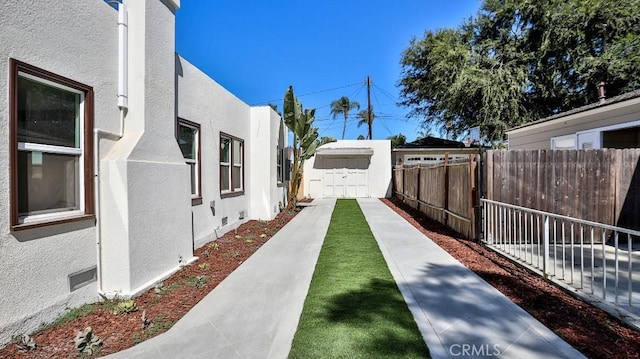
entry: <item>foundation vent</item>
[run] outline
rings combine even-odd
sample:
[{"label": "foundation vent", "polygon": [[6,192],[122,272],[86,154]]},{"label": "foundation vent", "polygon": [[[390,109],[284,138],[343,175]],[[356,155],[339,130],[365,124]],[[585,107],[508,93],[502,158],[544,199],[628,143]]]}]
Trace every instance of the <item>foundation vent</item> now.
[{"label": "foundation vent", "polygon": [[244,211],[240,211],[239,214],[239,219],[241,220],[245,218],[245,211],[243,210]]},{"label": "foundation vent", "polygon": [[68,277],[69,287],[70,287],[70,291],[74,291],[89,284],[97,281],[97,269],[95,265],[94,267],[70,274]]},{"label": "foundation vent", "polygon": [[223,217],[222,220],[222,226],[226,226],[228,223],[228,217]]}]

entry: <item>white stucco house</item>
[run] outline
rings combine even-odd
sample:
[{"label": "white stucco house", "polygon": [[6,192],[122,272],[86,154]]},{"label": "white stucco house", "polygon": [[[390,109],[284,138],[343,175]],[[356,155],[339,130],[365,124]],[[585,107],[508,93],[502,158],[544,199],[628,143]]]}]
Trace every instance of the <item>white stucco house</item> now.
[{"label": "white stucco house", "polygon": [[316,198],[361,198],[366,197],[381,198],[390,197],[392,189],[391,184],[391,142],[387,140],[340,140],[320,146],[313,157],[306,161],[304,166],[303,191],[305,197]]},{"label": "white stucco house", "polygon": [[141,293],[191,261],[196,248],[250,219],[272,219],[286,200],[283,159],[286,132],[281,118],[269,107],[250,107],[175,52],[175,13],[179,8],[180,0],[125,0],[119,12],[101,0],[68,0],[63,3],[53,2],[9,1],[0,12],[0,92],[6,95],[0,110],[0,178],[0,345],[7,343],[13,335],[27,333],[72,307],[98,300],[101,295],[127,297]]}]

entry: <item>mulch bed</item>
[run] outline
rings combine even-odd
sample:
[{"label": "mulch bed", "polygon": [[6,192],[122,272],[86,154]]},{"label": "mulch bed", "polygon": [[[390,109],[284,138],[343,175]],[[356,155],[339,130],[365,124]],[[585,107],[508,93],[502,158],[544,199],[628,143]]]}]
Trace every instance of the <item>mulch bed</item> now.
[{"label": "mulch bed", "polygon": [[427,218],[416,210],[404,204],[400,200],[393,198],[382,201],[463,264],[472,270],[586,356],[592,358],[640,358],[640,332],[631,329],[618,319],[599,309],[594,307],[571,295],[560,288],[510,261],[476,242],[464,239],[458,234],[438,223]]},{"label": "mulch bed", "polygon": [[[282,211],[273,221],[250,221],[242,225],[235,231],[230,231],[218,239],[196,250],[194,255],[200,258],[196,262],[181,269],[163,283],[135,298],[137,310],[127,314],[114,314],[115,302],[98,303],[90,314],[72,320],[66,323],[44,330],[32,335],[37,345],[36,349],[23,353],[18,352],[16,344],[11,344],[0,350],[0,358],[85,358],[90,356],[80,354],[75,348],[73,339],[78,331],[90,326],[103,343],[98,355],[105,355],[123,350],[167,330],[266,242],[296,215],[297,211]],[[146,321],[143,328],[143,313]]]}]

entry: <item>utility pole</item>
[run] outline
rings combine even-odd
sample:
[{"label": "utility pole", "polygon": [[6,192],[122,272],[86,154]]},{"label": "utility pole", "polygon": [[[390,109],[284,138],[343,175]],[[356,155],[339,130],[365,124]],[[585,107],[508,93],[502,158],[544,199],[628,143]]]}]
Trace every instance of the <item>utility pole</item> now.
[{"label": "utility pole", "polygon": [[371,83],[370,77],[368,74],[366,84],[367,82],[367,111],[368,135],[368,139],[372,141],[372,118],[371,95],[370,91]]}]

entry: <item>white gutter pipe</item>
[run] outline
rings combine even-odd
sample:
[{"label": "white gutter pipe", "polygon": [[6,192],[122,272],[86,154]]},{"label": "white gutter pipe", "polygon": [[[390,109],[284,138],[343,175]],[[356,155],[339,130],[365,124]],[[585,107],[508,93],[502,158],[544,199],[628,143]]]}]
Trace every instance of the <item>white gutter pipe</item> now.
[{"label": "white gutter pipe", "polygon": [[123,137],[124,131],[124,121],[128,106],[128,25],[128,17],[125,5],[116,1],[118,5],[118,32],[119,36],[118,75],[118,86],[117,105],[120,111],[120,121],[119,132],[116,133],[98,128],[94,129],[94,141],[93,145],[94,155],[94,199],[96,223],[97,269],[98,294],[103,297],[107,297],[103,290],[102,269],[102,248],[101,215],[100,206],[101,202],[100,189],[100,162],[99,141],[101,137],[108,138],[116,142]]}]

